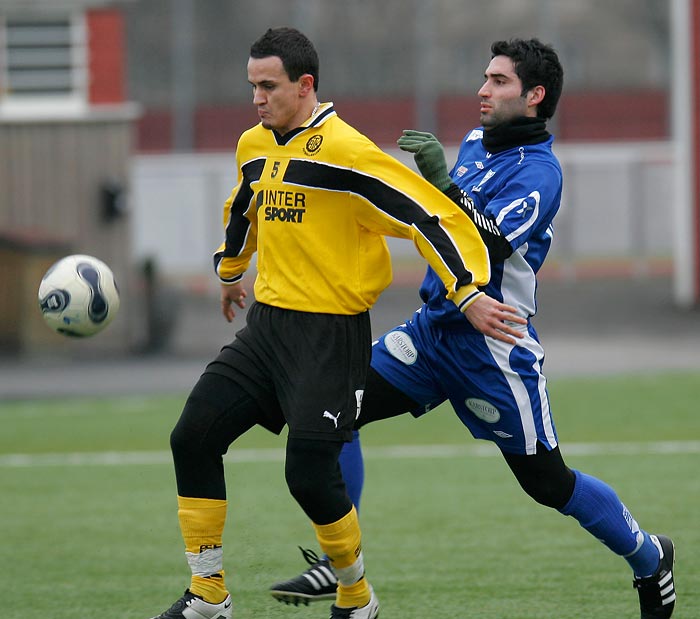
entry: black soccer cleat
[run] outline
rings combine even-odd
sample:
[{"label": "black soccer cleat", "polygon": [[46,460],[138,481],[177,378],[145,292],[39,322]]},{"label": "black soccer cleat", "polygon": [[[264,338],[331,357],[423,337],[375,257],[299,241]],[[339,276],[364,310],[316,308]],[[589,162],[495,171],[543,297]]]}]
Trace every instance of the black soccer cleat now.
[{"label": "black soccer cleat", "polygon": [[151,619],[232,619],[232,602],[231,597],[229,594],[224,601],[219,604],[212,604],[193,594],[188,589],[181,598],[180,598],[166,611]]},{"label": "black soccer cleat", "polygon": [[673,541],[669,537],[650,535],[651,539],[659,549],[660,555],[660,564],[657,570],[653,575],[643,578],[635,577],[633,583],[639,594],[641,614],[641,619],[667,619],[671,617],[674,609],[676,597],[673,575],[675,552]]},{"label": "black soccer cleat", "polygon": [[281,602],[296,605],[302,604],[307,605],[313,601],[336,599],[337,580],[327,559],[320,559],[313,550],[299,548],[304,558],[311,567],[299,575],[289,580],[274,584],[270,589],[271,595]]}]

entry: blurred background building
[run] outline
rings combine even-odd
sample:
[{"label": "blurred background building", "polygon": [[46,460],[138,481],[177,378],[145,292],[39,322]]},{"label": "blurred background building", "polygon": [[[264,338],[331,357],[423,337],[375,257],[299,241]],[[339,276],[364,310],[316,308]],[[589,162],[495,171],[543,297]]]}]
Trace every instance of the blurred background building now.
[{"label": "blurred background building", "polygon": [[44,272],[57,259],[72,252],[102,256],[120,276],[126,310],[121,320],[99,338],[82,343],[83,349],[124,349],[131,338],[132,278],[131,229],[124,198],[130,181],[136,108],[126,101],[123,14],[108,2],[93,0],[17,1],[0,2],[0,349],[11,353],[69,347],[69,343],[46,328],[37,309],[37,286]]},{"label": "blurred background building", "polygon": [[[0,325],[15,325],[0,332],[0,353],[73,348],[75,344],[29,335],[42,327],[29,322],[38,274],[49,259],[60,253],[93,253],[112,265],[123,286],[122,314],[94,345],[119,351],[162,347],[176,322],[174,298],[216,294],[210,256],[221,240],[221,208],[235,180],[233,153],[240,133],[257,122],[246,77],[249,45],[268,27],[288,25],[300,28],[315,42],[321,59],[319,99],[334,101],[341,116],[411,166],[413,161],[393,148],[403,128],[434,131],[447,147],[449,161],[465,131],[478,123],[478,91],[494,39],[535,36],[555,46],[565,67],[565,89],[556,115],[550,123],[565,176],[565,191],[550,262],[543,278],[611,277],[665,279],[673,278],[675,173],[676,153],[673,142],[672,4],[677,0],[495,0],[269,0],[0,0],[0,231],[0,249],[22,266],[0,272]],[[399,280],[404,272],[422,273],[409,259],[414,250],[402,242],[392,243]],[[10,301],[21,288],[22,304]]]},{"label": "blurred background building", "polygon": [[556,46],[566,70],[566,90],[556,120],[559,140],[665,139],[669,138],[668,97],[670,62],[669,0],[590,0],[498,0],[487,3],[463,0],[294,0],[262,2],[251,0],[147,0],[125,4],[130,98],[144,104],[144,115],[139,126],[140,151],[231,149],[239,133],[256,121],[244,68],[250,44],[269,26],[289,25],[300,28],[315,42],[321,59],[320,95],[335,102],[343,116],[380,143],[395,143],[397,132],[409,125],[419,125],[439,133],[445,141],[459,142],[466,126],[478,122],[478,107],[474,102],[488,60],[490,43],[496,39],[536,36]]}]

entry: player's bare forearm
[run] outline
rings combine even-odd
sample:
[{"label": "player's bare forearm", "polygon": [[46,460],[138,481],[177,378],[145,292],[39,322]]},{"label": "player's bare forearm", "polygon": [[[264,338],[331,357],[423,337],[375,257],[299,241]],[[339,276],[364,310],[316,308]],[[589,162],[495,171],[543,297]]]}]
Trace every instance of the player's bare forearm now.
[{"label": "player's bare forearm", "polygon": [[246,307],[245,300],[247,293],[241,282],[229,285],[225,284],[221,284],[221,297],[220,295],[222,313],[228,322],[232,322],[235,316],[234,304],[241,308]]},{"label": "player's bare forearm", "polygon": [[474,327],[483,334],[506,343],[515,344],[524,336],[523,332],[514,325],[527,325],[527,320],[518,314],[514,307],[504,304],[486,295],[482,295],[464,310],[465,316]]}]

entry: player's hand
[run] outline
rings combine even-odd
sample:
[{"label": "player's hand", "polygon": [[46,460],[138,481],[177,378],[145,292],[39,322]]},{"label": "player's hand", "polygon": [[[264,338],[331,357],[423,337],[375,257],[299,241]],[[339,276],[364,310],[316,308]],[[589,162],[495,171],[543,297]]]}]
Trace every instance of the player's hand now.
[{"label": "player's hand", "polygon": [[397,141],[398,146],[405,151],[413,153],[416,164],[424,178],[440,190],[444,191],[453,183],[448,173],[444,150],[441,144],[432,133],[411,130],[404,130],[402,135]]},{"label": "player's hand", "polygon": [[234,304],[241,308],[246,307],[245,300],[247,293],[240,282],[231,285],[221,284],[221,308],[224,316],[228,322],[232,322],[235,316]]},{"label": "player's hand", "polygon": [[517,340],[524,337],[523,329],[518,329],[515,325],[527,325],[527,320],[519,315],[514,307],[502,303],[486,295],[481,295],[464,310],[464,314],[472,325],[483,334],[509,344],[517,344]]}]

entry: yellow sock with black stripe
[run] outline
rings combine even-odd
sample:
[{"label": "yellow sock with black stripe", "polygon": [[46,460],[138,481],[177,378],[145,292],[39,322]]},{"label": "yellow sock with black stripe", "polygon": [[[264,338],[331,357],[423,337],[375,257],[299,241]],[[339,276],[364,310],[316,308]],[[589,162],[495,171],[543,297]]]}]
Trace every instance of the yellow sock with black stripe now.
[{"label": "yellow sock with black stripe", "polygon": [[187,560],[192,572],[191,584],[189,588],[192,593],[203,598],[207,602],[217,604],[222,602],[228,595],[224,580],[222,539],[227,509],[227,500],[194,498],[178,496],[178,517],[185,546]]},{"label": "yellow sock with black stripe", "polygon": [[313,524],[319,544],[322,550],[328,557],[334,572],[338,579],[338,588],[336,606],[345,608],[366,606],[369,602],[371,596],[369,585],[364,577],[364,568],[361,544],[361,534],[357,512],[354,505],[350,512],[336,522],[324,525]]}]

